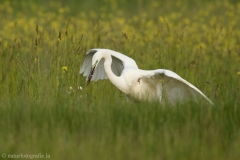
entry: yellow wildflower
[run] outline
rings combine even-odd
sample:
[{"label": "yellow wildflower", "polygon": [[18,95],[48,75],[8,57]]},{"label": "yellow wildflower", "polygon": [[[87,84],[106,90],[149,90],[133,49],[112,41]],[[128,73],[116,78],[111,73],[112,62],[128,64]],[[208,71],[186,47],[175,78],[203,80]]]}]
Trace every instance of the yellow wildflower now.
[{"label": "yellow wildflower", "polygon": [[38,63],[38,58],[34,58],[34,63]]},{"label": "yellow wildflower", "polygon": [[66,66],[64,66],[61,68],[63,72],[64,73],[68,71],[68,67]]}]

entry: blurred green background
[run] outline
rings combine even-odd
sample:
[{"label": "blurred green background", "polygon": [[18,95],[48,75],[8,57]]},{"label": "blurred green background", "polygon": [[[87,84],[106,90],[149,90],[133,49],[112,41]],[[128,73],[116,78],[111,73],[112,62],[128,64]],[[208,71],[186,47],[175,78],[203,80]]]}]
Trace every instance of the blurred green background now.
[{"label": "blurred green background", "polygon": [[[240,130],[239,94],[240,66],[240,5],[238,1],[216,0],[210,1],[170,0],[154,1],[135,0],[121,1],[113,0],[87,1],[11,0],[1,0],[0,5],[1,25],[0,34],[0,152],[2,159],[12,159],[11,155],[29,155],[36,159],[38,154],[49,155],[51,159],[217,159],[240,159],[240,144],[239,134]],[[86,88],[85,83],[85,78],[79,74],[80,66],[85,56],[86,51],[92,48],[107,48],[121,52],[135,59],[140,69],[150,69],[165,68],[175,72],[201,90],[215,103],[214,107],[191,103],[173,107],[152,103],[127,103],[123,94],[107,80],[93,82]]]}]

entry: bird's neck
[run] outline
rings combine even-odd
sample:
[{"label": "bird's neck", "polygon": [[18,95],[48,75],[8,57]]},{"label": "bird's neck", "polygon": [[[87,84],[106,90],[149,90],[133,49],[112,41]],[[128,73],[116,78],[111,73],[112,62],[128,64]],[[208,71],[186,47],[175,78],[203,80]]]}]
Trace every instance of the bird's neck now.
[{"label": "bird's neck", "polygon": [[121,77],[116,76],[112,71],[111,67],[112,61],[111,55],[106,55],[108,56],[104,56],[105,61],[104,64],[104,68],[107,75],[112,84],[113,84],[120,90],[125,93],[129,92],[127,90],[126,84],[124,82],[123,77],[119,76]]}]

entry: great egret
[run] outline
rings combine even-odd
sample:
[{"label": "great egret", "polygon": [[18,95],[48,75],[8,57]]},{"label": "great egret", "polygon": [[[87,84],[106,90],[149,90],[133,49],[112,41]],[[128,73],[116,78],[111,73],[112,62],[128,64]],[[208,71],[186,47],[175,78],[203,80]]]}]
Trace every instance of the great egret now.
[{"label": "great egret", "polygon": [[144,100],[153,101],[158,101],[163,104],[168,103],[172,105],[185,102],[191,100],[198,102],[201,98],[206,99],[209,103],[213,105],[213,102],[206,96],[197,88],[185,80],[175,73],[169,70],[164,69],[148,70],[143,70],[139,69],[136,63],[133,59],[113,50],[105,49],[90,49],[86,54],[86,56],[80,70],[80,74],[82,73],[86,77],[87,85],[89,84],[91,80],[96,81],[100,79],[108,79],[120,90],[128,96],[138,101]]}]

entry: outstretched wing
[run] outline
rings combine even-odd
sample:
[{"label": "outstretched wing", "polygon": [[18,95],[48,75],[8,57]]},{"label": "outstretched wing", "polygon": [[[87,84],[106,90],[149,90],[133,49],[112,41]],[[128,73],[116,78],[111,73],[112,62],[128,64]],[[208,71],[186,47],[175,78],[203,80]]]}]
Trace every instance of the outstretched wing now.
[{"label": "outstretched wing", "polygon": [[142,78],[144,83],[150,83],[155,82],[156,89],[158,94],[159,90],[163,91],[160,95],[164,97],[158,97],[165,100],[171,104],[174,105],[178,103],[182,103],[187,101],[192,100],[198,103],[200,99],[206,99],[209,103],[213,105],[213,102],[197,88],[193,85],[187,81],[185,80],[175,73],[169,70],[162,69],[158,69],[151,72],[150,71],[148,75],[144,75]]},{"label": "outstretched wing", "polygon": [[[118,76],[120,76],[124,68],[130,67],[137,68],[138,68],[134,60],[118,52],[107,49],[90,49],[86,54],[86,56],[80,69],[80,74],[83,73],[83,76],[87,77],[90,72],[92,65],[92,58],[95,53],[101,50],[104,50],[112,55],[112,61],[111,68],[114,74]],[[93,81],[97,81],[100,79],[108,79],[104,69],[104,59],[101,59],[96,68],[92,78]]]}]

